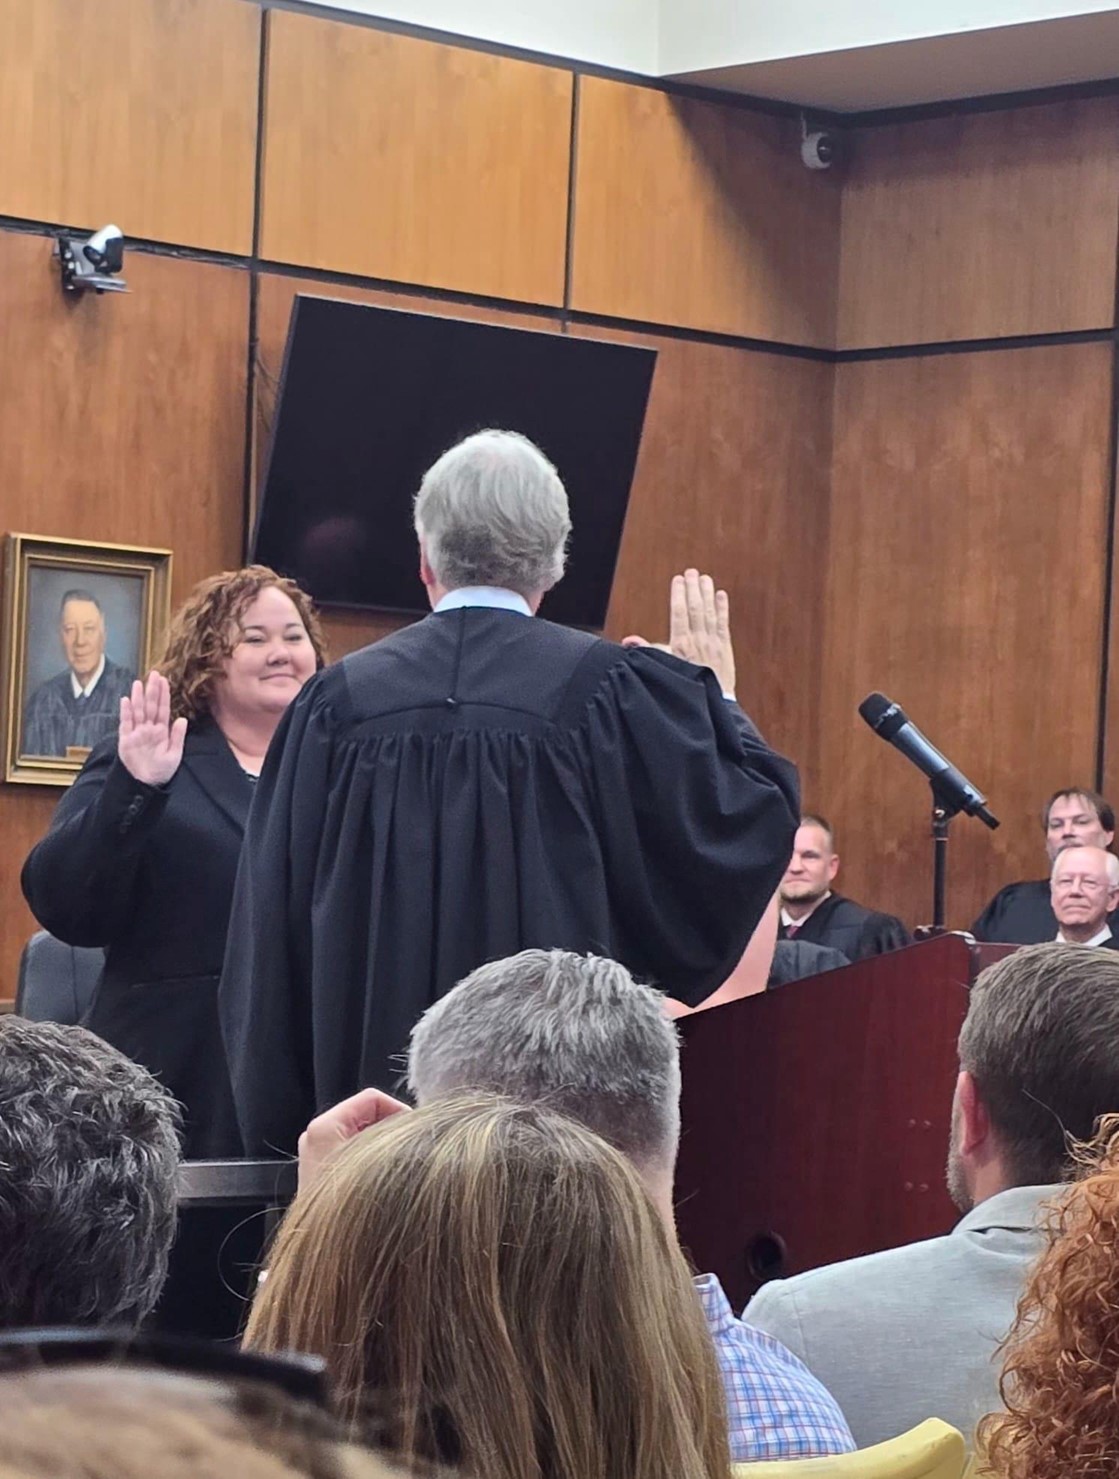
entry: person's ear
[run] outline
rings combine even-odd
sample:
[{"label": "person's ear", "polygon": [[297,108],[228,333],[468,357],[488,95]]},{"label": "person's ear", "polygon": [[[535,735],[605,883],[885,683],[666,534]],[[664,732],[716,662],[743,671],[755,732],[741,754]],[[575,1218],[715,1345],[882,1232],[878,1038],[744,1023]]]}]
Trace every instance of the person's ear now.
[{"label": "person's ear", "polygon": [[838,871],[840,860],[838,854],[833,854],[829,862],[827,877],[829,882],[834,881]]},{"label": "person's ear", "polygon": [[989,1142],[991,1134],[990,1116],[973,1077],[967,1070],[961,1070],[957,1082],[957,1101],[959,1112],[959,1130],[958,1151],[965,1156],[972,1156]]},{"label": "person's ear", "polygon": [[421,582],[429,589],[436,584],[436,577],[427,557],[424,541],[421,537],[419,544],[419,571]]}]

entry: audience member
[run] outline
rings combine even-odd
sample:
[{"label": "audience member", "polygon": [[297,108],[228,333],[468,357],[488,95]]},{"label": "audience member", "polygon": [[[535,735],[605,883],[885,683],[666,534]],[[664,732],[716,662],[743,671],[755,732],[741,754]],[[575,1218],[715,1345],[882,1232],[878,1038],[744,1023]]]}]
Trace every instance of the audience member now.
[{"label": "audience member", "polygon": [[1115,830],[1114,810],[1103,797],[1088,789],[1072,787],[1056,791],[1041,810],[1041,821],[1050,868],[1050,878],[1009,884],[998,892],[971,927],[971,931],[980,941],[1025,944],[1042,943],[1054,940],[1057,934],[1057,921],[1052,909],[1050,880],[1053,864],[1062,850],[1075,846],[1111,847]]},{"label": "audience member", "polygon": [[1090,1137],[1098,1118],[1119,1104],[1119,962],[1108,953],[1052,944],[1022,950],[983,971],[975,983],[959,1042],[960,1070],[953,1106],[947,1186],[964,1216],[948,1236],[863,1257],[764,1285],[747,1307],[744,1317],[787,1343],[837,1396],[860,1447],[884,1440],[936,1415],[970,1435],[980,1417],[998,1405],[996,1346],[1009,1329],[1029,1266],[1042,1247],[1041,1210],[1071,1170],[1066,1136]]},{"label": "audience member", "polygon": [[590,1131],[545,1106],[476,1096],[448,1099],[391,1118],[349,1141],[296,1197],[273,1244],[268,1276],[254,1302],[245,1337],[247,1348],[265,1351],[296,1349],[323,1356],[333,1377],[339,1410],[358,1433],[374,1418],[381,1440],[403,1460],[451,1464],[483,1479],[521,1479],[526,1474],[547,1474],[553,1479],[726,1479],[729,1463],[724,1403],[717,1365],[685,1263],[629,1162]]},{"label": "audience member", "polygon": [[256,1379],[229,1379],[177,1373],[162,1368],[105,1363],[83,1364],[80,1355],[72,1365],[12,1370],[0,1374],[0,1479],[233,1479],[393,1479],[388,1468],[369,1453],[347,1444],[328,1417]]},{"label": "audience member", "polygon": [[[598,1133],[635,1166],[672,1240],[676,1237],[672,1197],[680,1124],[679,1043],[655,990],[638,984],[616,962],[559,951],[527,951],[515,957],[481,967],[428,1010],[414,1030],[409,1058],[409,1085],[420,1105],[463,1090],[493,1091],[521,1102],[544,1102]],[[778,1343],[735,1320],[716,1276],[709,1274],[695,1280],[723,1377],[729,1413],[731,1453],[736,1461],[814,1456],[847,1451],[853,1442],[835,1402],[808,1371]],[[346,1138],[392,1110],[393,1102],[371,1094],[357,1096],[314,1122],[301,1145],[301,1164],[309,1175]]]},{"label": "audience member", "polygon": [[222,1015],[246,1150],[290,1149],[314,1112],[368,1084],[391,1090],[410,1029],[423,1010],[479,964],[534,945],[607,952],[692,1006],[726,983],[759,922],[787,860],[798,802],[795,769],[768,748],[733,700],[734,667],[726,596],[694,570],[672,583],[672,655],[647,646],[624,647],[532,616],[562,575],[570,523],[566,491],[544,453],[518,434],[489,431],[470,437],[443,455],[424,477],[415,507],[420,570],[433,611],[429,617],[343,659],[308,685],[279,729],[247,831],[222,984]]},{"label": "audience member", "polygon": [[1030,1274],[1006,1348],[1001,1389],[1005,1411],[986,1417],[978,1430],[985,1459],[982,1473],[1001,1479],[1114,1479],[1119,1465],[1119,1119],[1110,1115],[1101,1125],[1099,1138],[1081,1167],[1081,1177],[1055,1207],[1046,1250]]},{"label": "audience member", "polygon": [[838,951],[850,962],[907,946],[912,940],[904,925],[894,916],[870,910],[831,890],[839,868],[834,830],[824,818],[816,815],[805,815],[797,831],[792,856],[780,885],[781,911],[779,938],[786,940],[802,940]]},{"label": "audience member", "polygon": [[1109,919],[1119,900],[1119,857],[1092,845],[1065,848],[1054,862],[1051,880],[1052,909],[1058,925],[1056,941],[1088,947],[1119,949],[1119,939],[1110,928]]},{"label": "audience member", "polygon": [[241,1149],[218,1022],[216,996],[237,865],[256,774],[282,713],[324,658],[322,640],[310,601],[297,586],[261,565],[212,577],[198,585],[173,619],[159,667],[120,704],[119,734],[97,746],[79,776],[59,802],[49,832],[28,857],[22,879],[25,896],[41,925],[69,944],[107,947],[106,965],[85,1025],[157,1074],[185,1108],[185,1152],[191,1159],[237,1155]]},{"label": "audience member", "polygon": [[163,1285],[174,1231],[179,1153],[177,1105],[151,1074],[83,1028],[30,1022],[10,1014],[0,1017],[0,1326],[138,1324],[151,1312]]}]

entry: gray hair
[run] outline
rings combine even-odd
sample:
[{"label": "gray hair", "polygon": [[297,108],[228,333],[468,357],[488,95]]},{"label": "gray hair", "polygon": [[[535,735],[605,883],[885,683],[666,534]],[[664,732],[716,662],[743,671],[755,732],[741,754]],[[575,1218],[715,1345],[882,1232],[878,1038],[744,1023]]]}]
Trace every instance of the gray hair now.
[{"label": "gray hair", "polygon": [[407,1083],[420,1104],[459,1090],[492,1091],[524,1103],[540,1101],[582,1123],[640,1166],[673,1161],[679,1137],[680,1068],[678,1039],[657,991],[635,982],[623,966],[611,960],[559,950],[526,950],[515,956],[480,967],[429,1008],[412,1032]]},{"label": "gray hair", "polygon": [[415,502],[415,529],[424,544],[427,560],[438,581],[449,590],[482,584],[510,589],[526,596],[551,589],[563,576],[566,544],[571,528],[567,496],[556,469],[537,446],[519,433],[489,429],[469,437],[442,455],[425,475]]},{"label": "gray hair", "polygon": [[968,1011],[959,1039],[959,1065],[970,1073],[988,1113],[1015,1185],[1045,1185],[1064,1179],[1070,1170],[1069,1140],[1089,1141],[1101,1116],[1119,1110],[1119,953],[1055,943],[1024,948],[982,971],[972,986]]},{"label": "gray hair", "polygon": [[85,1029],[6,1016],[0,1026],[0,1326],[139,1324],[154,1306],[165,1279],[176,1219],[179,1108],[165,1088],[146,1070]]},{"label": "gray hair", "polygon": [[1119,887],[1119,857],[1109,851],[1090,844],[1078,844],[1073,847],[1066,848],[1058,854],[1051,867],[1050,876],[1051,882],[1057,871],[1067,860],[1067,853],[1073,851],[1089,851],[1103,854],[1106,861],[1106,869],[1109,888]]}]

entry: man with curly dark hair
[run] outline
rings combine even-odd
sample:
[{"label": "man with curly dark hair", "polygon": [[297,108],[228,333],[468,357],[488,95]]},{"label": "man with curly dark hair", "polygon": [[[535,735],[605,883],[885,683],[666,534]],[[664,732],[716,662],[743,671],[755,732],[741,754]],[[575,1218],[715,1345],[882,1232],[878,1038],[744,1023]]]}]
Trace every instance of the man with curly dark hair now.
[{"label": "man with curly dark hair", "polygon": [[947,1187],[964,1216],[948,1236],[885,1251],[764,1285],[748,1306],[744,1317],[791,1348],[837,1398],[860,1447],[889,1439],[930,1416],[944,1418],[970,1436],[980,1417],[999,1406],[997,1347],[1009,1328],[1031,1264],[1043,1247],[1043,1210],[1073,1171],[1068,1139],[1089,1139],[1100,1117],[1119,1108],[1119,959],[1114,952],[1051,943],[1021,950],[985,970],[975,982],[959,1042],[960,1071],[955,1092]]},{"label": "man with curly dark hair", "polygon": [[152,1311],[164,1282],[175,1224],[179,1144],[179,1112],[174,1100],[150,1073],[84,1029],[0,1016],[0,1327],[63,1325],[137,1325]]}]

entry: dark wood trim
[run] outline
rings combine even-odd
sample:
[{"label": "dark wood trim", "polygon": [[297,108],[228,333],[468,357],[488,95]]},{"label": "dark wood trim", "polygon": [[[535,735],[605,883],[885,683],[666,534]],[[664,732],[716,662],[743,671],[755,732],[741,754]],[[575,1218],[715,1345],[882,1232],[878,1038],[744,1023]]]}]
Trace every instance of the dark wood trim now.
[{"label": "dark wood trim", "polygon": [[1105,542],[1102,613],[1102,625],[1097,720],[1095,778],[1094,784],[1097,793],[1103,793],[1107,760],[1112,621],[1113,617],[1116,544],[1116,519],[1119,512],[1119,385],[1119,232],[1118,230],[1113,305],[1113,318],[1116,325],[1112,357]]},{"label": "dark wood trim", "polygon": [[573,77],[569,159],[563,298],[561,326],[563,332],[567,332],[570,316],[575,244],[579,122],[581,98],[581,77],[576,73]]},{"label": "dark wood trim", "polygon": [[1119,79],[1108,78],[1085,82],[1064,84],[1048,87],[888,108],[846,112],[838,115],[836,121],[848,128],[860,128],[910,122],[917,122],[952,116],[1011,110],[1026,107],[1043,106],[1066,101],[1112,96],[1119,92]]},{"label": "dark wood trim", "polygon": [[839,364],[881,360],[894,360],[952,354],[964,354],[1025,349],[1047,346],[1103,342],[1112,340],[1115,332],[1111,327],[1097,329],[1077,330],[977,339],[970,339],[833,351],[830,357]]}]

